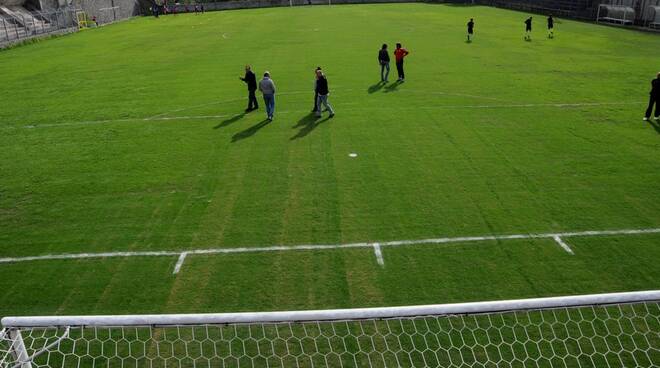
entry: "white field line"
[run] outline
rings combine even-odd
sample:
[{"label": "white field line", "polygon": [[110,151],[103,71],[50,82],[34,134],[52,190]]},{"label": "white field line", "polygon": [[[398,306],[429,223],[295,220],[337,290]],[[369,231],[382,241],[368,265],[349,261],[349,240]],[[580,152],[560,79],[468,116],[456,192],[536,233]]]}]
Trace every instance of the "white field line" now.
[{"label": "white field line", "polygon": [[173,271],[173,274],[178,274],[188,254],[187,252],[182,252],[179,257]]},{"label": "white field line", "polygon": [[562,240],[560,236],[554,236],[553,238],[557,244],[563,248],[564,250],[570,254],[574,254],[573,250],[571,249],[569,245]]},{"label": "white field line", "polygon": [[[205,103],[176,109],[167,111],[150,117],[144,118],[144,120],[157,120],[156,118],[178,112],[191,110],[197,108],[215,105],[221,105],[223,104],[237,102],[246,100],[245,96],[240,98],[230,99],[226,100],[209,102]],[[281,92],[277,93],[278,96],[287,95],[306,94],[310,94],[314,91],[309,90],[307,91],[301,91]],[[347,90],[341,90],[346,92],[353,91],[351,88]],[[141,118],[136,120],[142,120]]]},{"label": "white field line", "polygon": [[[584,103],[540,103],[518,104],[471,105],[444,105],[420,107],[395,107],[391,108],[385,107],[367,107],[347,109],[342,109],[342,111],[349,112],[374,111],[391,110],[395,111],[408,110],[433,110],[456,109],[487,109],[520,108],[553,107],[561,108],[568,107],[589,107],[602,106],[625,105],[635,105],[642,104],[642,102],[586,102]],[[27,125],[23,127],[28,129],[54,127],[75,126],[94,125],[123,122],[144,121],[167,121],[186,120],[209,119],[218,119],[236,116],[236,113],[215,115],[196,115],[174,116],[164,116],[174,112],[184,111],[188,109],[179,109],[145,118],[128,118],[84,121]],[[308,110],[290,110],[288,111],[280,111],[276,114],[308,113]],[[216,103],[211,103],[197,106],[211,105]],[[341,107],[343,104],[334,104]],[[347,103],[348,106],[354,103]]]},{"label": "white field line", "polygon": [[[51,254],[36,256],[0,258],[0,263],[12,263],[43,260],[62,260],[119,257],[141,257],[174,256],[181,257],[182,253],[189,255],[199,255],[245,253],[288,251],[319,250],[356,248],[374,248],[374,243],[360,243],[316,245],[278,246],[256,247],[222,248],[196,249],[190,250],[168,251],[107,252],[99,253]],[[457,243],[478,242],[521,239],[534,239],[562,237],[579,237],[650,234],[660,233],[660,228],[643,229],[599,230],[574,232],[523,234],[459,237],[434,238],[413,240],[403,240],[383,242],[378,243],[379,247],[390,246],[423,245]]]},{"label": "white field line", "polygon": [[373,245],[375,257],[376,257],[377,262],[380,266],[384,266],[384,261],[381,249],[379,243],[374,243]]}]

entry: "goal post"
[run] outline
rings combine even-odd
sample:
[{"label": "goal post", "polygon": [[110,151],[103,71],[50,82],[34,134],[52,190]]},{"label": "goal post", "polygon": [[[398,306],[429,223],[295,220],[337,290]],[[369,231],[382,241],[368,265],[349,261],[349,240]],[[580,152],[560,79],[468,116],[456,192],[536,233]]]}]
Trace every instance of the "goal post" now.
[{"label": "goal post", "polygon": [[249,313],[104,316],[6,317],[1,320],[3,328],[0,332],[0,368],[73,367],[376,367],[467,366],[490,367],[502,366],[541,367],[660,367],[660,290],[652,291],[421,306]]}]

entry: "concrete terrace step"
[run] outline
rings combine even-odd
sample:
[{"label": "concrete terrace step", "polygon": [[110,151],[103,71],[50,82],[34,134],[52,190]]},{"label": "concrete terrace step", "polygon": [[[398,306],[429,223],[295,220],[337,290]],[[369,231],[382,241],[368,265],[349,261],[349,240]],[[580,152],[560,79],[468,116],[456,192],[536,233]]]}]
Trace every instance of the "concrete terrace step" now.
[{"label": "concrete terrace step", "polygon": [[50,27],[50,23],[47,22],[41,19],[39,19],[38,15],[32,13],[22,7],[16,6],[8,7],[10,6],[0,6],[0,14],[4,14],[4,18],[7,20],[11,20],[14,24],[20,25],[30,30],[35,29],[45,29]]}]

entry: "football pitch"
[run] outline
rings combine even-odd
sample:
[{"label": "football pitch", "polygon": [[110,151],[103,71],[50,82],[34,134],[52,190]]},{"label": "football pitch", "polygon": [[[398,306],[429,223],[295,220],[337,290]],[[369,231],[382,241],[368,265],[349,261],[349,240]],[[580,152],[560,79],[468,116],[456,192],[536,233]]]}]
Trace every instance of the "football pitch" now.
[{"label": "football pitch", "polygon": [[[660,280],[660,123],[642,122],[650,81],[658,71],[658,35],[557,19],[554,40],[546,37],[544,16],[536,15],[531,43],[523,40],[525,13],[492,8],[423,4],[383,4],[258,9],[140,18],[0,52],[0,302],[0,315],[109,314],[255,311],[408,305],[659,289]],[[268,69],[277,87],[275,121],[267,123],[260,95],[260,109],[246,114],[247,90],[239,78],[248,63],[259,76]],[[388,84],[381,84],[376,54],[383,42],[393,50],[397,41],[408,49],[405,83],[397,83],[394,62]],[[314,68],[321,65],[327,74],[336,117],[317,119],[312,115]],[[471,17],[476,21],[474,43],[465,42],[465,25]]]}]

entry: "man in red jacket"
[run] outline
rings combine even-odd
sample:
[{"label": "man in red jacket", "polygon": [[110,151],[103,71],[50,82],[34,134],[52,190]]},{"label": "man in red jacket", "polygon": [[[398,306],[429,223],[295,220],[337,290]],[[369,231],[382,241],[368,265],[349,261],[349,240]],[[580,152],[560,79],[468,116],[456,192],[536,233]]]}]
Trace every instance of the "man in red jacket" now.
[{"label": "man in red jacket", "polygon": [[399,82],[403,82],[405,78],[403,65],[404,63],[404,57],[406,57],[409,53],[406,49],[402,48],[401,42],[396,44],[396,49],[394,52],[396,64],[398,75],[398,80]]}]

